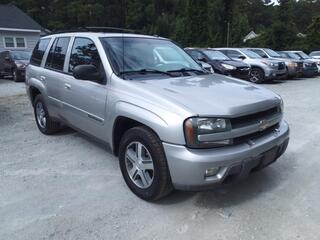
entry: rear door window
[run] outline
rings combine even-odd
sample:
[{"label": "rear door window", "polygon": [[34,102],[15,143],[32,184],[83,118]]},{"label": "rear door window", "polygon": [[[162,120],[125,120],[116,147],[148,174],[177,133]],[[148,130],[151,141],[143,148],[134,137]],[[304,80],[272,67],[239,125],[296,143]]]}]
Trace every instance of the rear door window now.
[{"label": "rear door window", "polygon": [[40,66],[45,52],[47,48],[50,41],[50,38],[45,38],[47,39],[42,39],[38,42],[33,51],[32,56],[30,60],[30,64],[37,66]]},{"label": "rear door window", "polygon": [[66,54],[70,40],[70,38],[68,37],[60,37],[62,38],[57,38],[52,45],[50,49],[50,51],[47,58],[45,66],[48,68],[60,71],[63,71],[64,64],[65,60]]}]

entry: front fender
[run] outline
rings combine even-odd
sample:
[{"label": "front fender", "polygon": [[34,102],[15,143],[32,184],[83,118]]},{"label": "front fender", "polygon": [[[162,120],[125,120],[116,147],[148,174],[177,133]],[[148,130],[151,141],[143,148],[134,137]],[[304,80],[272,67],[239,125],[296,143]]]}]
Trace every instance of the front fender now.
[{"label": "front fender", "polygon": [[177,115],[159,108],[157,112],[149,110],[131,103],[123,101],[120,101],[115,104],[115,113],[113,117],[113,126],[117,117],[124,117],[129,118],[138,122],[150,128],[157,134],[161,141],[170,143],[181,144],[181,145],[185,144],[185,141],[183,129],[183,120]]}]

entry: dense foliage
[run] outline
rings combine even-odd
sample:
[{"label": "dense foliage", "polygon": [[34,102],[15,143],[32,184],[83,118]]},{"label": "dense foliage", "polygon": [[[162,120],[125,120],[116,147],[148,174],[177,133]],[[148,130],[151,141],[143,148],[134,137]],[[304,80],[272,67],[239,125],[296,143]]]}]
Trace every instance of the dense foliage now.
[{"label": "dense foliage", "polygon": [[[307,51],[320,50],[320,0],[279,0],[277,5],[273,3],[276,1],[264,0],[95,0],[26,0],[6,1],[0,0],[0,3],[13,3],[29,14],[44,27],[51,30],[68,29],[84,26],[107,26],[124,27],[138,30],[144,33],[153,34],[171,38],[184,46],[208,46],[212,47],[225,46],[244,46],[243,38],[252,30],[261,35],[257,38],[245,43],[245,45],[269,47],[276,49],[282,49],[299,48]],[[297,37],[298,33],[306,34],[306,37]]]}]

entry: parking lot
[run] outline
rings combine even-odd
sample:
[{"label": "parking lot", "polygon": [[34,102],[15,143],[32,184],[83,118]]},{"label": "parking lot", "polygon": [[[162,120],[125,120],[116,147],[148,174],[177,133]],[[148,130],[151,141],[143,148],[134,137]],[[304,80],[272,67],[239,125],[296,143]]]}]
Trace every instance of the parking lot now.
[{"label": "parking lot", "polygon": [[72,130],[68,129],[54,136],[45,136],[39,132],[34,121],[32,109],[25,94],[24,84],[0,79],[0,239],[91,239],[222,239],[319,239],[320,207],[320,127],[320,77],[275,82],[263,85],[283,96],[285,104],[285,117],[291,127],[291,140],[287,152],[274,164],[262,171],[253,174],[247,179],[241,182],[224,186],[208,192],[176,192],[164,199],[155,203],[148,203],[137,198],[127,187],[120,173],[117,159],[110,154],[105,147]]}]

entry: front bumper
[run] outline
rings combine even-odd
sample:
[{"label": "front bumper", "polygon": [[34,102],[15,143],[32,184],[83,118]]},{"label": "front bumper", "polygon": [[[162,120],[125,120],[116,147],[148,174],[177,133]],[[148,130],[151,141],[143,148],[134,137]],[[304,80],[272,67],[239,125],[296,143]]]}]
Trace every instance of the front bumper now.
[{"label": "front bumper", "polygon": [[265,71],[265,77],[267,80],[280,79],[284,77],[288,74],[286,69],[278,70],[279,69],[267,68],[263,70]]},{"label": "front bumper", "polygon": [[17,71],[17,78],[20,79],[25,79],[25,76],[26,72],[25,68],[18,68]]},{"label": "front bumper", "polygon": [[318,74],[318,69],[315,67],[305,67],[303,70],[303,76],[306,77],[312,77]]},{"label": "front bumper", "polygon": [[[198,190],[209,189],[216,185],[220,184],[231,178],[239,178],[247,176],[251,171],[262,168],[272,163],[285,152],[289,139],[289,125],[283,120],[276,131],[254,140],[254,144],[245,143],[234,146],[211,149],[190,149],[184,146],[165,143],[163,144],[167,159],[173,185],[176,189],[185,190]],[[217,175],[210,177],[205,177],[206,170],[215,167],[219,167],[220,169]]]}]

